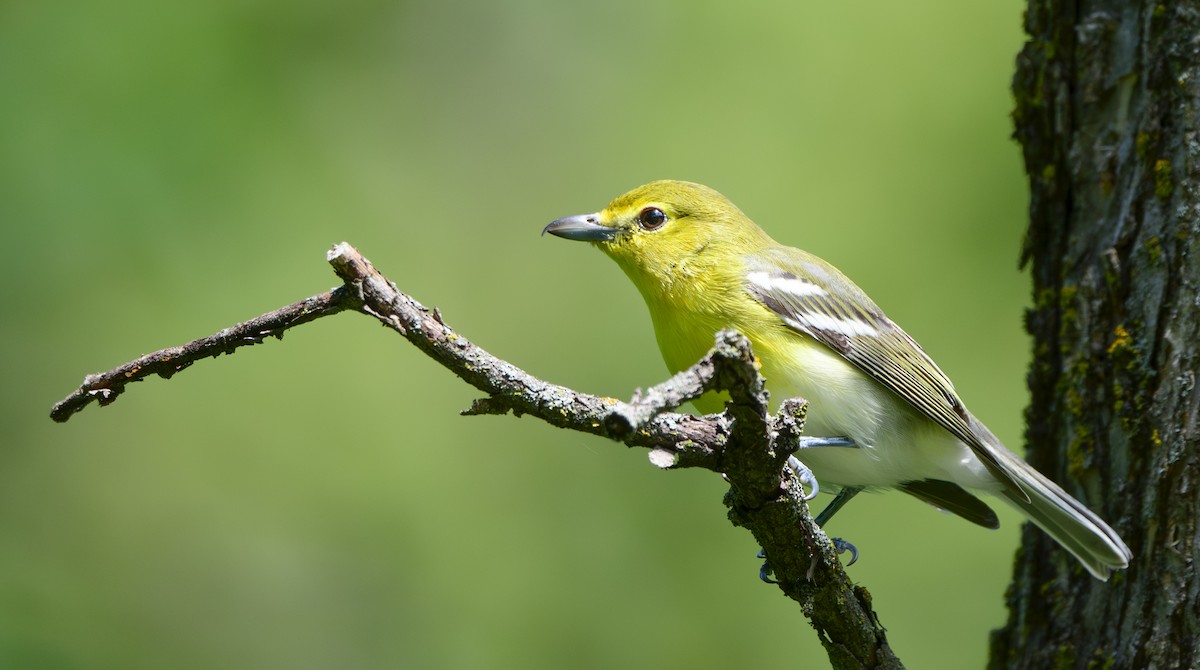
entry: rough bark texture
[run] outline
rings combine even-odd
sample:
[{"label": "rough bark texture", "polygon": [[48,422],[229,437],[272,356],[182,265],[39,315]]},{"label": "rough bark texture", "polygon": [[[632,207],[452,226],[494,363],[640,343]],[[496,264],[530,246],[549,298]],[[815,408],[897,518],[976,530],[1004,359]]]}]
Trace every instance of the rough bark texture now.
[{"label": "rough bark texture", "polygon": [[1029,462],[1067,487],[1114,526],[1134,552],[1133,564],[1107,583],[1095,582],[1042,534],[1027,530],[1009,596],[1010,618],[1006,628],[993,632],[991,668],[1194,668],[1200,666],[1200,585],[1197,581],[1198,519],[1200,512],[1200,398],[1195,389],[1200,343],[1200,148],[1196,127],[1200,96],[1200,6],[1195,2],[1083,2],[1031,0],[1025,17],[1029,39],[1019,56],[1014,80],[1016,137],[1022,145],[1031,187],[1031,218],[1024,256],[1033,269],[1034,306],[1027,319],[1036,347],[1029,380],[1033,398],[1027,413]]}]

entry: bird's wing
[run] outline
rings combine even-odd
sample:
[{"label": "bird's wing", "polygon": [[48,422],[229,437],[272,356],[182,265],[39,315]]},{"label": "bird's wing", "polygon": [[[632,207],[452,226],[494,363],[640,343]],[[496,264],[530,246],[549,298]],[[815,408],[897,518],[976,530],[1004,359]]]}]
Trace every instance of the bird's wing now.
[{"label": "bird's wing", "polygon": [[1025,496],[995,451],[999,445],[991,445],[972,429],[970,416],[947,377],[912,338],[883,314],[864,292],[832,266],[816,257],[795,249],[778,247],[747,262],[747,288],[753,297],[777,315],[790,327],[817,340],[842,356],[969,446],[996,477],[1017,494]]}]

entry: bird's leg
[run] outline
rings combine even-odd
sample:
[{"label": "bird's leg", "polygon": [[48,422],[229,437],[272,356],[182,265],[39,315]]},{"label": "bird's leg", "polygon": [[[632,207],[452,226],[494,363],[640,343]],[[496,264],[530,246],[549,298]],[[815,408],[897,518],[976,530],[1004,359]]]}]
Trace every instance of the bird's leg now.
[{"label": "bird's leg", "polygon": [[[853,497],[863,490],[862,487],[844,487],[836,494],[834,499],[819,513],[814,521],[823,528],[828,521]],[[847,565],[852,565],[858,560],[858,551],[854,545],[839,537],[834,537],[831,541],[839,555],[849,551],[852,555]]]},{"label": "bird's leg", "polygon": [[[811,489],[811,493],[802,496],[806,502],[814,499],[820,491],[819,483],[813,472],[794,455],[788,457],[787,464],[803,485],[808,485]],[[797,444],[797,450],[824,447],[846,447],[857,448],[857,444],[847,437],[821,437],[799,436]]]},{"label": "bird's leg", "polygon": [[858,446],[854,441],[847,437],[827,437],[799,436],[797,448],[802,449],[818,447],[844,447],[857,448]]},{"label": "bird's leg", "polygon": [[[818,481],[812,470],[799,460],[796,456],[792,455],[787,459],[787,467],[791,469],[803,485],[808,485],[811,489],[811,493],[803,496],[806,502],[815,498],[820,489]],[[836,494],[834,500],[819,513],[815,521],[821,528],[843,506],[863,489],[855,487],[844,487]],[[825,447],[846,447],[857,448],[857,444],[847,437],[816,437],[800,436],[798,449]],[[847,565],[852,565],[857,561],[858,552],[854,545],[841,538],[830,538],[839,556],[847,551],[851,552],[851,558]],[[763,582],[771,584],[778,583],[772,577],[772,569],[764,551],[760,551],[756,557],[764,559],[758,576]]]},{"label": "bird's leg", "polygon": [[835,496],[833,500],[819,513],[815,520],[818,526],[824,527],[827,522],[851,499],[860,492],[862,491],[862,487],[843,487]]}]

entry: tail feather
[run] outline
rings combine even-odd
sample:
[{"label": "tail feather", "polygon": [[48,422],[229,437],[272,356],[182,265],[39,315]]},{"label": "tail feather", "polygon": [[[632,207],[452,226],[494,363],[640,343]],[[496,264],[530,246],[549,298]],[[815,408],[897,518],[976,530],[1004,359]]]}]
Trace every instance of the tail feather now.
[{"label": "tail feather", "polygon": [[972,431],[979,437],[996,464],[1019,488],[1006,488],[999,492],[1004,500],[1036,524],[1079,560],[1092,575],[1106,582],[1112,571],[1128,567],[1133,553],[1109,525],[1058,486],[1008,449],[974,416],[969,416]]},{"label": "tail feather", "polygon": [[1112,571],[1127,567],[1133,554],[1115,531],[1096,515],[1040,473],[1018,459],[1006,459],[1009,467],[1029,500],[1006,488],[1002,493],[1003,498],[1046,532],[1080,561],[1092,575],[1106,582]]}]

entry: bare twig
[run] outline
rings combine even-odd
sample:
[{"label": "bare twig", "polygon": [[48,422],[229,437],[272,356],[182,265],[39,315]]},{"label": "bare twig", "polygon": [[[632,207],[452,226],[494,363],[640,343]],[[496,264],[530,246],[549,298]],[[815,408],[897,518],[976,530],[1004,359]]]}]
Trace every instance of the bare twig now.
[{"label": "bare twig", "polygon": [[166,379],[204,358],[233,353],[238,348],[261,343],[268,337],[281,338],[287,329],[358,306],[353,296],[345,286],[303,300],[181,346],[167,348],[145,355],[107,372],[86,376],[82,385],[52,408],[50,415],[54,421],[63,422],[95,400],[102,406],[114,402],[129,383],[138,382],[151,375],[158,375]]},{"label": "bare twig", "polygon": [[[781,590],[801,604],[836,668],[900,667],[873,612],[868,592],[850,583],[826,535],[811,521],[799,482],[782,466],[795,447],[803,426],[805,405],[799,401],[787,401],[778,416],[769,416],[767,395],[747,339],[729,330],[718,334],[714,347],[699,363],[627,401],[585,394],[543,381],[481,349],[451,329],[437,310],[430,310],[396,288],[351,246],[342,242],[330,251],[327,258],[345,285],[191,343],[149,354],[108,372],[88,376],[80,388],[54,406],[50,416],[62,422],[94,400],[103,405],[113,402],[128,384],[154,373],[167,378],[194,362],[277,336],[290,327],[349,309],[372,316],[486,395],[463,414],[529,414],[555,426],[608,437],[632,447],[649,447],[652,464],[664,468],[698,467],[725,474],[731,486],[726,499],[731,521],[750,530],[767,555]],[[731,400],[723,414],[699,417],[669,411],[713,389],[727,392]]]}]

